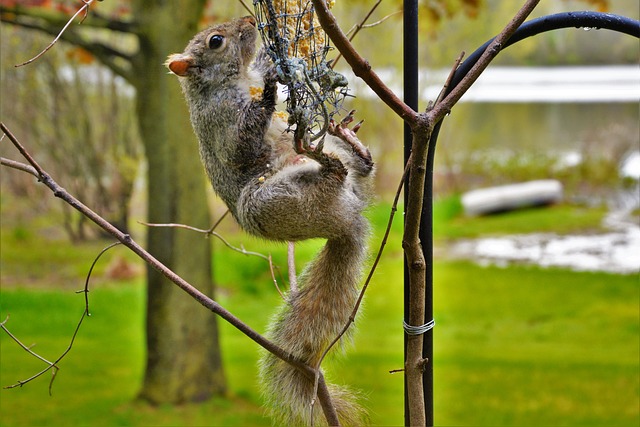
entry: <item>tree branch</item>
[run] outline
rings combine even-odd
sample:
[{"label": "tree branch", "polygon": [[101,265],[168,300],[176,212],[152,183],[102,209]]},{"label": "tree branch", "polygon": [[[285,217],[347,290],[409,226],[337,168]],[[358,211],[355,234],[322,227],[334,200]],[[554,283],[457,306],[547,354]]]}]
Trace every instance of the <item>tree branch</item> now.
[{"label": "tree branch", "polygon": [[[425,182],[428,147],[428,140],[433,128],[433,121],[425,120],[412,127],[413,136],[408,187],[408,197],[405,215],[405,227],[402,244],[404,250],[409,273],[410,290],[408,295],[410,300],[408,321],[410,325],[420,325],[424,324],[426,294],[425,296],[427,266],[425,256],[421,246],[419,234],[420,230]],[[407,336],[407,344],[405,366],[405,371],[409,413],[409,425],[426,425],[424,401],[423,376],[422,363],[423,335]],[[422,113],[419,117],[427,119]]]},{"label": "tree branch", "polygon": [[[54,41],[47,46],[40,54],[28,61],[20,65],[25,65],[36,59],[43,54],[54,45],[57,40],[62,40],[71,44],[82,48],[90,52],[103,64],[116,74],[131,82],[132,78],[131,72],[128,66],[132,58],[131,55],[119,50],[112,46],[102,43],[90,40],[80,34],[76,27],[70,27],[61,31],[59,26],[71,23],[68,20],[62,21],[47,18],[47,14],[30,13],[37,8],[32,8],[26,9],[22,7],[10,8],[0,7],[0,12],[2,15],[2,22],[13,25],[46,33],[55,37]],[[62,17],[62,14],[55,14]],[[124,65],[120,64],[124,61]]]},{"label": "tree branch", "polygon": [[[234,246],[220,234],[214,231],[220,220],[213,226],[206,230],[183,224],[170,223],[162,224],[157,224],[138,221],[139,223],[148,227],[182,228],[200,233],[206,236],[213,236],[220,240],[227,248],[247,256],[254,256],[267,261],[269,268],[272,280],[276,289],[284,301],[286,300],[285,296],[280,287],[276,278],[275,272],[277,269],[282,281],[283,279],[279,267],[274,265],[271,254],[267,255],[257,252],[246,250],[243,246],[239,247]],[[227,210],[221,219],[230,211]]]},{"label": "tree branch", "polygon": [[[65,25],[69,20],[69,16],[63,13],[53,11],[43,7],[26,7],[19,4],[13,7],[0,5],[0,12],[3,16],[2,20],[4,21],[6,15],[13,15],[29,17],[47,22],[57,27]],[[92,9],[91,14],[81,22],[84,27],[90,27],[100,29],[106,29],[123,33],[136,33],[137,29],[137,25],[131,21],[123,21],[108,17]]]},{"label": "tree branch", "polygon": [[103,218],[70,194],[56,182],[52,178],[33,158],[4,124],[0,122],[0,128],[36,172],[39,180],[53,192],[54,196],[61,199],[89,219],[132,251],[151,266],[205,307],[221,317],[253,341],[277,357],[299,370],[313,382],[316,375],[316,370],[306,364],[296,357],[273,343],[257,332],[215,301],[200,291],[155,258],[132,239],[130,235],[123,233]]},{"label": "tree branch", "polygon": [[[427,272],[431,267],[432,258],[425,258],[420,239],[421,218],[425,201],[424,194],[427,172],[432,173],[427,164],[430,152],[429,141],[434,125],[446,115],[499,52],[502,45],[517,29],[539,2],[539,0],[528,0],[514,18],[487,49],[473,69],[473,73],[469,75],[441,102],[425,113],[419,113],[416,121],[411,124],[412,136],[412,161],[409,178],[403,245],[409,272],[409,305],[408,324],[414,326],[422,325],[432,319],[425,319],[426,286]],[[425,364],[432,362],[423,358],[423,348],[424,334],[407,336],[405,368],[410,425],[425,425],[426,419],[423,379]]]},{"label": "tree branch", "polygon": [[64,359],[71,350],[74,344],[82,324],[86,316],[90,316],[89,309],[89,300],[88,296],[89,290],[89,282],[94,268],[101,256],[115,246],[120,244],[120,242],[116,242],[109,245],[100,252],[94,260],[90,268],[85,281],[85,285],[83,290],[76,293],[84,293],[85,299],[85,308],[81,317],[77,324],[71,339],[65,351],[53,362],[47,360],[27,347],[4,326],[6,319],[0,326],[15,342],[32,355],[47,364],[48,366],[39,372],[24,380],[20,380],[16,383],[12,385],[3,388],[8,389],[17,387],[21,387],[25,384],[39,377],[48,371],[52,369],[52,377],[49,384],[49,394],[52,395],[52,386],[59,368],[57,364]]},{"label": "tree branch", "polygon": [[417,119],[416,112],[402,101],[380,78],[372,69],[368,61],[359,55],[347,37],[340,28],[334,16],[330,11],[324,0],[312,0],[320,23],[323,28],[335,46],[352,68],[356,76],[362,79],[378,96],[385,103],[404,120],[408,123],[415,123]]},{"label": "tree branch", "polygon": [[18,170],[28,173],[32,175],[37,178],[39,178],[38,172],[32,166],[16,161],[2,157],[0,159],[0,164]]},{"label": "tree branch", "polygon": [[477,62],[460,82],[449,94],[443,101],[434,106],[429,115],[434,122],[438,122],[448,114],[452,108],[475,82],[491,62],[498,54],[502,47],[522,24],[538,4],[541,0],[527,0],[511,21],[504,28],[487,48]]}]

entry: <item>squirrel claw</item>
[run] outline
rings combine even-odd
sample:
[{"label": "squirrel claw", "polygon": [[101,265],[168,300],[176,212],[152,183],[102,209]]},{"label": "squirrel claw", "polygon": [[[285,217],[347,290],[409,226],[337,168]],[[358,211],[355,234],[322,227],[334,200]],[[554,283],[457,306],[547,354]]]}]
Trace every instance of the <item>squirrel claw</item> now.
[{"label": "squirrel claw", "polygon": [[[295,150],[298,155],[303,155],[307,158],[314,160],[326,168],[327,171],[331,171],[338,174],[338,176],[346,176],[347,172],[342,163],[335,157],[324,152],[324,145],[325,141],[324,138],[314,145],[311,145],[310,138],[304,137],[303,139],[295,138],[294,147]],[[299,158],[295,163],[304,163]]]},{"label": "squirrel claw", "polygon": [[357,110],[351,110],[348,114],[348,115],[344,117],[341,121],[340,126],[343,127],[347,127],[350,123],[354,121],[354,115],[356,111]]},{"label": "squirrel claw", "polygon": [[[354,115],[357,110],[351,110],[338,124],[332,119],[330,120],[328,132],[333,135],[338,136],[342,138],[341,134],[353,133],[354,134],[358,132],[365,120],[361,120],[349,130],[348,125],[354,121]],[[348,132],[343,132],[339,129],[344,129]]]},{"label": "squirrel claw", "polygon": [[352,131],[353,133],[357,133],[361,127],[365,120],[363,119],[362,118],[354,127],[353,125]]},{"label": "squirrel claw", "polygon": [[326,154],[323,152],[324,144],[324,139],[320,140],[317,144],[311,145],[309,137],[297,138],[296,136],[294,146],[294,150],[299,154],[304,154],[312,158],[317,158]]}]

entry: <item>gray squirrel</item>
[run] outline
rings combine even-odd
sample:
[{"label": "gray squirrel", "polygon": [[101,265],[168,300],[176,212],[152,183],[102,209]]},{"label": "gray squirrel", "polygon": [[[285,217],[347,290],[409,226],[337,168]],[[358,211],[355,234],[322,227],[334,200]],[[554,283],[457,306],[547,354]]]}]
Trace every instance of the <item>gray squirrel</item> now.
[{"label": "gray squirrel", "polygon": [[[214,190],[226,204],[233,216],[245,231],[269,240],[292,241],[314,238],[326,238],[326,244],[299,276],[299,289],[288,292],[287,299],[269,327],[268,336],[273,342],[314,367],[331,341],[335,339],[349,319],[358,295],[358,285],[366,255],[368,224],[362,213],[371,195],[373,164],[369,151],[356,137],[357,128],[349,129],[352,113],[340,123],[332,122],[322,144],[311,146],[308,140],[295,140],[285,117],[275,111],[277,98],[277,72],[263,49],[256,54],[257,29],[255,18],[245,17],[209,28],[195,35],[183,53],[170,55],[165,65],[178,77],[189,108],[192,124],[199,141],[200,155]],[[310,425],[314,384],[300,372],[267,352],[260,362],[260,376],[265,398],[278,422],[287,425]],[[346,388],[330,385],[329,390],[341,423],[348,425],[361,425],[366,415]],[[315,404],[313,420],[324,420],[320,407]]]}]

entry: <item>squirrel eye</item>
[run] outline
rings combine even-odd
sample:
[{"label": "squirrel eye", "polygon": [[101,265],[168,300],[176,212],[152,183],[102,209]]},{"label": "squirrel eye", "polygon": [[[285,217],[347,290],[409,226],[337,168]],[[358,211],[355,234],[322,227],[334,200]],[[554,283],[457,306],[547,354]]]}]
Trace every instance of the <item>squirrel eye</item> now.
[{"label": "squirrel eye", "polygon": [[224,40],[225,42],[224,36],[223,36],[219,34],[212,34],[207,38],[206,42],[207,46],[211,49],[215,50],[220,49],[224,44]]}]

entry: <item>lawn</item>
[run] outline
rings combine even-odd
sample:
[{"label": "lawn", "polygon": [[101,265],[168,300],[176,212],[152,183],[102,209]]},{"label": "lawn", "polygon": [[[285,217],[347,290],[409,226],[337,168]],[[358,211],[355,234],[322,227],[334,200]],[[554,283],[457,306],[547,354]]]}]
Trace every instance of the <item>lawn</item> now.
[{"label": "lawn", "polygon": [[[434,270],[436,327],[434,331],[435,420],[437,425],[603,425],[638,426],[640,391],[640,288],[637,276],[585,273],[521,266],[505,268],[477,266],[471,263],[437,260]],[[259,352],[256,345],[224,323],[222,327],[222,348],[230,395],[197,405],[151,407],[135,400],[143,370],[144,286],[140,278],[126,281],[111,281],[100,278],[101,267],[89,297],[92,316],[86,319],[70,354],[62,361],[50,395],[48,374],[20,388],[0,391],[1,426],[78,425],[271,425],[263,415],[255,377],[255,365]],[[361,391],[374,425],[400,425],[403,421],[403,374],[388,374],[389,370],[402,368],[402,254],[397,250],[400,227],[396,224],[391,234],[392,242],[373,280],[360,316],[353,345],[326,365],[330,377]],[[3,232],[3,279],[11,273],[10,285],[1,287],[0,317],[10,316],[7,326],[28,345],[50,360],[64,351],[85,305],[83,295],[74,293],[85,281],[79,271],[87,269],[99,245],[91,244],[81,250],[63,242],[47,242],[47,250],[71,254],[75,268],[64,268],[45,286],[31,287],[17,279],[27,269],[5,251],[14,249],[29,253],[30,262],[46,256],[40,237]],[[219,302],[257,329],[262,331],[280,298],[271,283],[265,261],[225,250],[217,242],[214,262],[219,266],[235,265],[243,268],[216,268]],[[0,385],[6,386],[26,378],[44,366],[1,333],[0,338]],[[456,221],[468,222],[454,234],[472,234],[479,220],[452,219],[440,214],[435,222],[445,228]],[[376,226],[372,247],[376,246],[387,207],[370,212]],[[299,246],[300,265],[320,246],[318,241]],[[554,215],[557,223],[570,223],[577,212],[564,207]],[[229,237],[235,243],[243,242],[249,250],[264,245],[240,235]],[[284,259],[283,249],[268,245],[263,251],[273,253],[277,264]],[[509,233],[521,222],[513,220]]]}]

